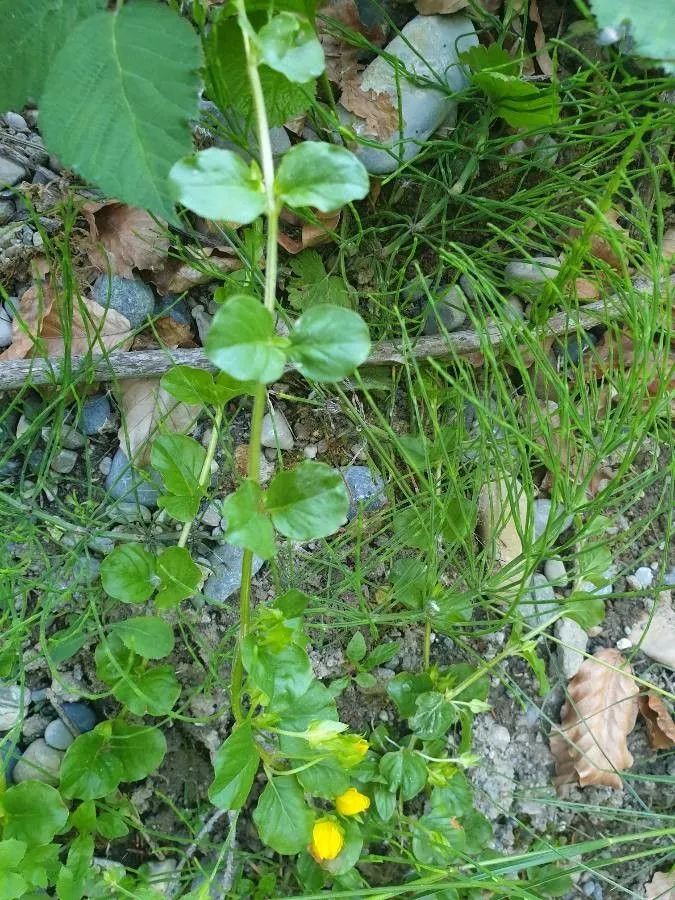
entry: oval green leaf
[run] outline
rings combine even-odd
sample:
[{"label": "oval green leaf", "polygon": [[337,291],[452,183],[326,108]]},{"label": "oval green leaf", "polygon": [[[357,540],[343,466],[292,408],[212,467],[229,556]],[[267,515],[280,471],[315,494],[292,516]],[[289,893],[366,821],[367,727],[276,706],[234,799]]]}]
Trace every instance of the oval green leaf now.
[{"label": "oval green leaf", "polygon": [[239,294],[232,297],[216,314],[208,333],[205,348],[206,355],[217,366],[237,380],[270,383],[281,377],[286,361],[286,355],[275,332],[273,315],[253,296]]},{"label": "oval green leaf", "polygon": [[68,811],[57,789],[37,781],[27,781],[11,787],[2,794],[3,822],[4,826],[3,839],[14,839],[25,842],[29,847],[49,843],[63,828],[68,818]]},{"label": "oval green leaf", "polygon": [[308,540],[327,536],[333,533],[346,522],[349,505],[349,497],[343,480],[337,471],[325,464],[307,460],[292,469],[281,472],[272,480],[266,495],[266,506],[275,527],[282,535],[297,540]]},{"label": "oval green leaf", "polygon": [[61,790],[64,796],[87,801],[105,797],[117,788],[123,777],[123,766],[117,757],[111,752],[106,734],[95,728],[94,731],[80,735],[67,750],[61,766]]},{"label": "oval green leaf", "polygon": [[258,484],[248,479],[239,486],[236,492],[228,496],[223,503],[223,514],[227,521],[226,542],[249,549],[262,559],[268,559],[274,555],[276,551],[273,526],[268,516],[261,511],[261,491]]},{"label": "oval green leaf", "polygon": [[263,791],[253,814],[253,818],[262,842],[282,855],[292,855],[300,852],[310,844],[313,819],[313,814],[305,801],[303,792],[294,776],[289,775],[272,778]]},{"label": "oval green leaf", "polygon": [[145,602],[152,594],[155,588],[155,558],[141,546],[137,544],[127,544],[116,547],[101,564],[101,580],[105,591],[112,597],[126,603],[136,604]]},{"label": "oval green leaf", "polygon": [[282,74],[292,82],[303,84],[321,75],[325,67],[325,61],[322,47],[310,22],[290,12],[280,12],[258,31],[257,40],[263,62],[272,69]]},{"label": "oval green leaf", "polygon": [[176,200],[192,211],[208,219],[228,221],[248,225],[265,211],[265,193],[261,174],[257,163],[246,164],[242,158],[230,150],[213,147],[182,159],[173,165],[170,174],[170,181]]},{"label": "oval green leaf", "polygon": [[138,781],[146,777],[152,772],[159,768],[165,756],[167,748],[166,738],[159,728],[142,725],[130,724],[119,719],[115,719],[102,725],[112,724],[112,730],[109,741],[110,747],[122,766],[124,782]]},{"label": "oval green leaf", "polygon": [[249,722],[244,722],[230,734],[216,753],[214,768],[214,779],[208,791],[209,800],[218,808],[233,810],[240,809],[248,798],[260,761],[251,726]]},{"label": "oval green leaf", "polygon": [[331,212],[349,202],[364,198],[369,190],[368,172],[358,158],[345,148],[327,143],[307,141],[292,148],[283,156],[275,181],[275,190],[279,198],[284,204],[293,208],[312,206],[323,212]]},{"label": "oval green leaf", "polygon": [[142,716],[146,715],[159,716],[167,715],[171,711],[181,692],[181,687],[175,676],[171,667],[167,665],[163,665],[135,672],[118,681],[112,688],[115,696],[121,703],[125,704],[134,715]]},{"label": "oval green leaf", "polygon": [[202,578],[201,569],[193,562],[188,549],[176,546],[168,548],[161,553],[157,560],[157,571],[160,581],[155,599],[155,606],[159,609],[166,609],[176,606],[180,601],[193,596],[199,585]]},{"label": "oval green leaf", "polygon": [[126,619],[113,625],[111,630],[122,642],[130,650],[147,659],[160,659],[170,654],[174,646],[174,637],[173,630],[168,623],[156,616],[139,616]]},{"label": "oval green leaf", "polygon": [[300,317],[290,334],[291,345],[288,357],[305,377],[323,382],[336,382],[350,374],[367,359],[370,349],[370,340],[368,326],[358,314],[343,307],[322,304],[312,307]]}]

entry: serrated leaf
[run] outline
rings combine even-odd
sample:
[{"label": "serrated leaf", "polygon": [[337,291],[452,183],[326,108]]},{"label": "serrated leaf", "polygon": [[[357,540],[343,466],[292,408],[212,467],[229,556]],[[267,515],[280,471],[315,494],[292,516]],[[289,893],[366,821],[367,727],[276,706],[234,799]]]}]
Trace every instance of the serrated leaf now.
[{"label": "serrated leaf", "polygon": [[534,85],[514,77],[504,75],[500,72],[482,71],[474,75],[474,83],[480,87],[494,103],[495,113],[515,128],[533,128],[553,125],[558,121],[560,113],[560,100],[554,88],[539,89]]},{"label": "serrated leaf", "polygon": [[[245,121],[253,117],[253,104],[246,66],[246,58],[240,30],[235,19],[221,15],[212,26],[205,44],[207,64],[206,75],[210,95],[221,110],[235,110]],[[307,110],[311,104],[316,90],[316,84],[313,80],[303,85],[294,84],[283,75],[262,64],[258,68],[262,86],[269,126],[278,126]],[[254,28],[263,25],[268,17],[254,14],[249,17]]]},{"label": "serrated leaf", "polygon": [[254,297],[237,293],[216,314],[207,336],[205,351],[208,358],[232,377],[241,381],[251,380],[267,383],[275,381],[282,375],[286,360],[286,355],[275,333],[273,315]]},{"label": "serrated leaf", "polygon": [[156,616],[139,616],[126,619],[111,626],[111,632],[117,636],[128,649],[147,659],[160,659],[170,654],[174,646],[174,637],[173,630],[169,624]]},{"label": "serrated leaf", "polygon": [[3,836],[5,840],[14,838],[32,847],[36,845],[47,844],[58,834],[66,823],[68,816],[68,811],[62,800],[58,790],[46,784],[30,780],[9,788],[2,794],[3,822],[4,827]]},{"label": "serrated leaf", "polygon": [[165,609],[173,607],[181,601],[193,596],[202,578],[201,569],[193,562],[188,549],[176,546],[168,548],[161,553],[157,560],[157,571],[160,581],[155,599],[155,604],[158,609]]},{"label": "serrated leaf", "polygon": [[271,778],[261,795],[252,815],[262,842],[282,855],[290,855],[298,853],[307,847],[310,841],[313,818],[313,814],[305,801],[303,793],[294,775]]},{"label": "serrated leaf", "polygon": [[53,62],[41,101],[40,126],[47,145],[65,164],[100,186],[105,192],[130,205],[145,208],[168,220],[176,218],[167,176],[173,164],[191,151],[190,120],[197,116],[201,57],[199,40],[187,21],[160,4],[136,4],[93,15],[71,30]]},{"label": "serrated leaf", "polygon": [[155,558],[141,546],[137,544],[125,544],[117,547],[106,557],[101,566],[101,578],[104,589],[110,596],[127,603],[143,603],[151,596],[155,588]]},{"label": "serrated leaf", "polygon": [[262,491],[257,483],[246,479],[235,492],[227,497],[223,503],[223,514],[227,521],[227,530],[224,537],[228,543],[249,549],[262,559],[268,559],[274,555],[276,551],[273,526],[268,516],[261,511],[262,503]]},{"label": "serrated leaf", "polygon": [[325,213],[334,211],[345,204],[365,197],[369,189],[368,173],[358,158],[346,148],[331,144],[311,141],[299,144],[287,151],[282,158],[275,180],[275,191],[282,202],[292,208],[311,206]]},{"label": "serrated leaf", "polygon": [[276,15],[258,31],[257,40],[263,62],[272,69],[282,74],[292,82],[303,84],[321,75],[325,67],[323,50],[312,25],[307,21],[292,13],[282,11]]},{"label": "serrated leaf", "polygon": [[260,170],[255,160],[247,165],[241,157],[229,150],[213,147],[179,160],[172,168],[169,176],[175,199],[196,214],[212,220],[226,220],[240,224],[249,224],[264,212],[266,203],[264,186]]},{"label": "serrated leaf", "polygon": [[0,0],[0,20],[3,26],[3,52],[0,56],[0,112],[22,109],[30,99],[37,101],[41,98],[44,82],[54,57],[68,36],[80,21],[102,9],[105,5],[105,0],[53,0],[49,3],[19,3],[15,0]]},{"label": "serrated leaf", "polygon": [[289,358],[304,376],[322,382],[335,382],[347,376],[367,359],[370,349],[370,340],[368,326],[358,314],[347,309],[326,304],[313,307],[303,314],[296,323],[290,334],[291,345],[288,352]]},{"label": "serrated leaf", "polygon": [[269,485],[266,496],[266,507],[276,529],[286,536],[296,540],[307,540],[328,536],[346,522],[349,505],[349,499],[344,482],[338,472],[325,464],[307,460],[292,469],[278,473]]},{"label": "serrated leaf", "polygon": [[237,810],[243,806],[250,792],[260,761],[250,722],[244,722],[234,730],[217,751],[214,763],[214,779],[208,790],[209,799],[217,808]]},{"label": "serrated leaf", "polygon": [[[675,74],[675,48],[673,36],[675,35],[675,7],[670,0],[653,0],[649,3],[644,3],[637,0],[625,0],[620,4],[613,0],[592,0],[591,7],[600,28],[605,29],[609,34],[604,36],[608,44],[618,41],[628,30],[632,43],[630,52],[651,59],[657,60],[669,74]],[[617,35],[614,41],[608,39]]]}]

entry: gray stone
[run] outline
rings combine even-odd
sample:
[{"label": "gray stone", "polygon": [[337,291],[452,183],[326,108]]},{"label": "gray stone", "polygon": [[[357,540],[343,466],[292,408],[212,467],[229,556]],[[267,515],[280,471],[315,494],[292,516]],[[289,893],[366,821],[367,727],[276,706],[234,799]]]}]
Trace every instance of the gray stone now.
[{"label": "gray stone", "polygon": [[78,456],[75,451],[64,449],[59,452],[51,461],[50,467],[54,471],[61,474],[68,474],[73,470],[77,462]]},{"label": "gray stone", "polygon": [[112,520],[120,523],[135,522],[149,523],[152,519],[152,513],[147,507],[138,503],[121,501],[109,506],[106,513]]},{"label": "gray stone", "polygon": [[112,464],[112,457],[103,457],[99,462],[98,468],[102,475],[107,476],[111,470]]},{"label": "gray stone", "polygon": [[202,514],[201,519],[202,523],[207,526],[213,528],[219,526],[222,514],[220,507],[220,505],[212,502],[208,504],[208,505]]},{"label": "gray stone", "polygon": [[531,627],[537,627],[541,625],[557,611],[558,606],[553,589],[544,575],[537,573],[532,576],[531,588],[525,595],[519,606],[520,613]]},{"label": "gray stone", "polygon": [[0,347],[4,347],[9,346],[12,342],[13,337],[12,332],[12,322],[9,313],[0,305]]},{"label": "gray stone", "polygon": [[151,508],[157,507],[157,501],[162,485],[160,475],[152,470],[146,470],[142,473],[131,465],[127,457],[120,447],[113,458],[110,470],[105,481],[106,488],[113,500],[134,501]]},{"label": "gray stone", "polygon": [[152,890],[162,895],[166,896],[169,889],[175,881],[172,875],[176,868],[177,864],[174,859],[169,858],[159,861],[152,861],[143,865],[140,871],[143,876],[147,879],[148,883]]},{"label": "gray stone", "polygon": [[424,329],[424,335],[432,335],[440,333],[439,319],[446,331],[451,332],[460,328],[464,323],[467,317],[466,297],[458,286],[451,286],[436,303],[429,303],[427,308]]},{"label": "gray stone", "polygon": [[0,155],[0,186],[6,185],[11,186],[16,184],[26,177],[27,173],[26,169],[12,160]]},{"label": "gray stone", "polygon": [[109,307],[119,312],[127,318],[134,329],[141,327],[153,313],[155,305],[155,300],[151,288],[139,279],[127,279],[113,274],[110,279],[107,274],[102,274],[97,278],[92,287],[92,295],[95,300],[104,307]]},{"label": "gray stone", "polygon": [[12,111],[9,111],[4,114],[5,121],[8,126],[16,131],[26,133],[30,130],[26,121],[22,115]]},{"label": "gray stone", "polygon": [[94,710],[88,704],[78,701],[69,701],[63,703],[62,708],[63,711],[73,725],[78,728],[81,733],[85,733],[91,731],[95,726],[97,722],[97,716]]},{"label": "gray stone", "polygon": [[192,321],[190,308],[184,299],[179,299],[177,295],[169,294],[159,298],[156,302],[154,313],[155,317],[168,316],[180,325],[191,326]]},{"label": "gray stone", "polygon": [[557,586],[562,587],[566,586],[569,580],[567,574],[566,568],[562,560],[555,558],[545,560],[544,567],[544,574],[549,582]]},{"label": "gray stone", "polygon": [[459,277],[459,285],[467,299],[471,302],[476,302],[476,291],[474,281],[466,275],[464,274]]},{"label": "gray stone", "polygon": [[14,741],[8,739],[0,742],[0,784],[3,777],[6,784],[11,785],[13,778],[13,773],[17,762],[21,755]]},{"label": "gray stone", "polygon": [[[216,603],[224,603],[241,585],[241,568],[244,550],[240,547],[222,543],[217,546],[208,557],[209,566],[214,572],[208,579],[203,592],[207,600]],[[253,555],[253,575],[257,574],[263,564],[263,560]]]},{"label": "gray stone", "polygon": [[520,290],[529,293],[538,293],[539,286],[555,278],[558,274],[560,267],[560,261],[554,257],[539,256],[533,258],[532,262],[526,261],[517,261],[509,263],[505,268],[505,277],[507,281],[515,286]]},{"label": "gray stone", "polygon": [[561,643],[557,647],[558,661],[566,679],[574,677],[582,664],[589,639],[583,628],[574,620],[566,617],[557,621],[555,625],[555,634]]},{"label": "gray stone", "polygon": [[650,568],[645,566],[640,566],[633,575],[627,577],[628,585],[634,590],[645,590],[652,586],[654,579],[654,574]]},{"label": "gray stone", "polygon": [[0,732],[8,731],[21,721],[31,700],[31,694],[30,690],[19,685],[0,685]]},{"label": "gray stone", "polygon": [[95,395],[87,399],[83,405],[81,415],[80,426],[85,435],[94,435],[98,434],[106,428],[110,423],[112,419],[112,410],[110,402],[106,394]]},{"label": "gray stone", "polygon": [[[27,717],[23,721],[21,727],[21,734],[28,743],[43,736],[46,728],[49,723],[50,719],[41,713],[38,713]],[[38,702],[43,692],[41,689],[33,692],[32,698],[34,702]]]},{"label": "gray stone", "polygon": [[384,489],[384,482],[380,474],[366,466],[354,465],[346,468],[341,471],[342,476],[347,486],[350,497],[350,507],[348,513],[348,521],[354,520],[360,507],[367,512],[373,512],[385,506],[387,501]]},{"label": "gray stone", "polygon": [[[552,528],[554,523],[560,519],[563,511],[560,507],[553,509],[553,502],[549,499],[537,499],[534,503],[534,539],[536,540],[543,535],[548,525]],[[567,514],[562,523],[561,532],[567,530],[573,522],[573,516]],[[555,526],[557,531],[560,526]]]},{"label": "gray stone", "polygon": [[[406,70],[419,78],[426,79],[432,84],[442,81],[442,89],[415,84],[404,76],[403,70],[398,73],[384,56],[378,56],[362,73],[360,87],[367,95],[369,90],[390,95],[392,107],[398,109],[400,92],[402,135],[396,130],[393,136],[376,147],[357,146],[353,150],[372,174],[388,173],[396,169],[400,163],[412,159],[420,150],[422,144],[439,125],[456,112],[457,105],[451,95],[468,87],[468,79],[458,60],[459,54],[479,42],[473,25],[469,19],[461,15],[418,16],[411,20],[385,49],[387,56],[396,58]],[[339,106],[340,119],[357,135],[374,142],[365,120]]]},{"label": "gray stone", "polygon": [[605,584],[597,585],[588,580],[582,580],[579,587],[580,591],[586,593],[599,597],[603,597],[611,595],[613,591],[613,587],[612,580],[615,574],[615,568],[612,567],[603,573]]},{"label": "gray stone", "polygon": [[4,199],[0,199],[0,225],[5,224],[11,220],[15,212],[15,205],[13,201]]},{"label": "gray stone", "polygon": [[75,738],[67,727],[59,718],[49,723],[44,732],[44,739],[47,744],[54,749],[64,751],[74,742]]},{"label": "gray stone", "polygon": [[33,184],[44,185],[48,184],[59,179],[59,175],[50,168],[41,165],[36,168],[32,181]]},{"label": "gray stone", "polygon": [[[77,450],[83,448],[85,444],[85,440],[81,433],[70,425],[64,423],[61,428],[58,439],[58,443],[63,447],[69,450]],[[52,429],[46,427],[42,429],[42,435],[43,439],[46,443],[50,441],[52,436]]]},{"label": "gray stone", "polygon": [[293,448],[294,444],[294,439],[288,422],[285,416],[281,410],[273,408],[273,412],[265,415],[263,419],[262,426],[261,442],[263,447],[272,448],[279,448],[283,450],[289,450]]},{"label": "gray stone", "polygon": [[54,786],[58,785],[60,768],[64,753],[49,746],[44,739],[38,739],[27,747],[16,764],[13,775],[13,779],[16,784],[27,781],[39,781]]}]

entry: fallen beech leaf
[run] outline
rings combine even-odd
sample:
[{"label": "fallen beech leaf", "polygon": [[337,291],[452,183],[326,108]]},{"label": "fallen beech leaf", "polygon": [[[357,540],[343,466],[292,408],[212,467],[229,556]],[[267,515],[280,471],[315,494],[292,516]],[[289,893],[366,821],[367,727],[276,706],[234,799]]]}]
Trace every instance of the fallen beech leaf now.
[{"label": "fallen beech leaf", "polygon": [[90,241],[86,248],[88,256],[93,266],[103,271],[110,267],[113,273],[125,278],[133,277],[133,269],[159,271],[164,266],[170,244],[167,233],[162,227],[165,223],[158,224],[148,212],[113,201],[85,203],[81,210],[89,225]]},{"label": "fallen beech leaf", "polygon": [[670,591],[661,591],[652,616],[645,616],[633,627],[629,636],[632,644],[652,659],[675,670],[675,612],[672,608]]},{"label": "fallen beech leaf", "polygon": [[[494,548],[495,565],[498,570],[522,556],[523,546],[519,530],[523,530],[527,521],[528,504],[525,494],[518,480],[514,478],[512,484],[508,484],[503,476],[482,486],[478,498],[478,514],[479,534],[484,546]],[[521,572],[514,572],[514,576],[520,581]]]},{"label": "fallen beech leaf", "polygon": [[[602,233],[612,229],[616,231],[621,243],[629,239],[629,233],[618,223],[618,213],[613,209],[609,209],[604,215],[604,226],[602,220],[598,224],[598,230],[592,235],[590,243],[590,252],[592,256],[605,262],[614,269],[621,270],[622,262],[621,258],[615,251],[610,240]],[[573,240],[578,239],[582,233],[580,229],[569,229],[568,236]]]},{"label": "fallen beech leaf", "polygon": [[553,66],[551,58],[548,52],[545,48],[546,39],[537,4],[537,0],[531,0],[529,8],[529,18],[535,24],[534,41],[535,47],[537,51],[536,59],[542,74],[551,76],[553,70]]},{"label": "fallen beech leaf", "polygon": [[12,322],[12,344],[0,354],[0,360],[9,360],[22,359],[29,355],[35,346],[36,339],[42,330],[44,319],[50,314],[55,301],[55,295],[51,285],[47,281],[37,285],[35,284],[23,293],[20,300],[17,314]]},{"label": "fallen beech leaf", "polygon": [[655,750],[668,749],[675,746],[675,723],[669,711],[660,697],[652,691],[647,694],[641,694],[639,698],[639,710],[644,718],[650,747]]},{"label": "fallen beech leaf", "polygon": [[556,762],[557,775],[553,781],[558,789],[578,781],[580,786],[603,785],[620,789],[622,784],[617,772],[630,768],[634,760],[628,749],[626,739],[636,723],[638,707],[638,688],[632,677],[632,669],[617,650],[609,648],[598,651],[592,658],[586,659],[577,673],[568,684],[568,698],[561,709],[561,725],[551,733],[550,750]]},{"label": "fallen beech leaf", "polygon": [[418,11],[421,15],[450,14],[466,8],[469,4],[469,0],[416,0],[415,5]]},{"label": "fallen beech leaf", "polygon": [[193,344],[194,340],[194,336],[192,330],[189,325],[178,322],[170,316],[163,316],[155,321],[154,326],[159,337],[164,345],[170,348],[182,347],[187,344]]},{"label": "fallen beech leaf", "polygon": [[345,84],[339,101],[343,107],[363,120],[365,124],[362,130],[363,134],[372,136],[382,141],[388,140],[399,127],[399,117],[398,110],[393,106],[391,96],[385,92],[378,93],[371,89],[363,91],[354,79]]},{"label": "fallen beech leaf", "polygon": [[341,210],[330,213],[324,213],[314,210],[315,214],[318,220],[318,223],[307,222],[303,224],[302,231],[302,243],[303,249],[331,242],[333,240],[331,232],[335,232],[341,217]]},{"label": "fallen beech leaf", "polygon": [[599,298],[600,294],[599,286],[595,283],[585,278],[577,278],[574,284],[576,297],[580,300],[593,300]]},{"label": "fallen beech leaf", "polygon": [[328,31],[330,20],[344,26],[349,30],[365,36],[374,46],[383,46],[387,31],[386,25],[377,23],[367,28],[361,21],[355,0],[334,0],[321,10],[322,16],[318,21],[318,31],[325,57],[326,73],[330,81],[341,87],[349,81],[357,76],[359,69],[359,55],[362,51],[359,47],[349,43],[338,35]]},{"label": "fallen beech leaf", "polygon": [[138,465],[148,464],[150,453],[150,441],[161,433],[185,433],[190,430],[201,410],[201,406],[187,404],[176,400],[162,388],[158,377],[148,379],[132,379],[121,382],[119,391],[120,409],[122,413],[122,424],[118,432],[120,445],[129,459],[134,459]]},{"label": "fallen beech leaf", "polygon": [[203,284],[216,280],[217,276],[213,271],[220,272],[230,272],[242,267],[241,261],[229,248],[223,247],[216,248],[207,246],[201,247],[190,246],[184,249],[194,256],[194,263],[171,257],[167,258],[162,269],[154,273],[150,277],[161,295],[172,293],[180,294],[197,285]]},{"label": "fallen beech leaf", "polygon": [[645,894],[646,900],[675,900],[675,870],[669,873],[661,872],[656,872],[651,881],[645,885]]}]

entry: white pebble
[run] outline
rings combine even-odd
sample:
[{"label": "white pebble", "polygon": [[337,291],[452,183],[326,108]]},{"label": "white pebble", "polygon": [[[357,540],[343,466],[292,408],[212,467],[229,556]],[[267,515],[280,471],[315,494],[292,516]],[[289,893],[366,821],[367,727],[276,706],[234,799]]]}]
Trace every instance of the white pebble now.
[{"label": "white pebble", "polygon": [[303,450],[303,456],[308,459],[315,459],[318,453],[318,449],[316,445],[312,444],[308,444]]},{"label": "white pebble", "polygon": [[293,448],[294,444],[293,436],[288,422],[282,411],[278,409],[273,409],[274,412],[266,414],[263,420],[262,427],[261,442],[263,447],[272,448],[279,448],[283,450],[289,450]]},{"label": "white pebble", "polygon": [[644,590],[649,588],[652,584],[654,580],[654,575],[651,569],[645,566],[640,566],[633,575],[627,577],[627,582],[633,590]]},{"label": "white pebble", "polygon": [[622,638],[616,641],[616,645],[617,649],[622,650],[627,650],[633,646],[631,640],[627,638]]}]

